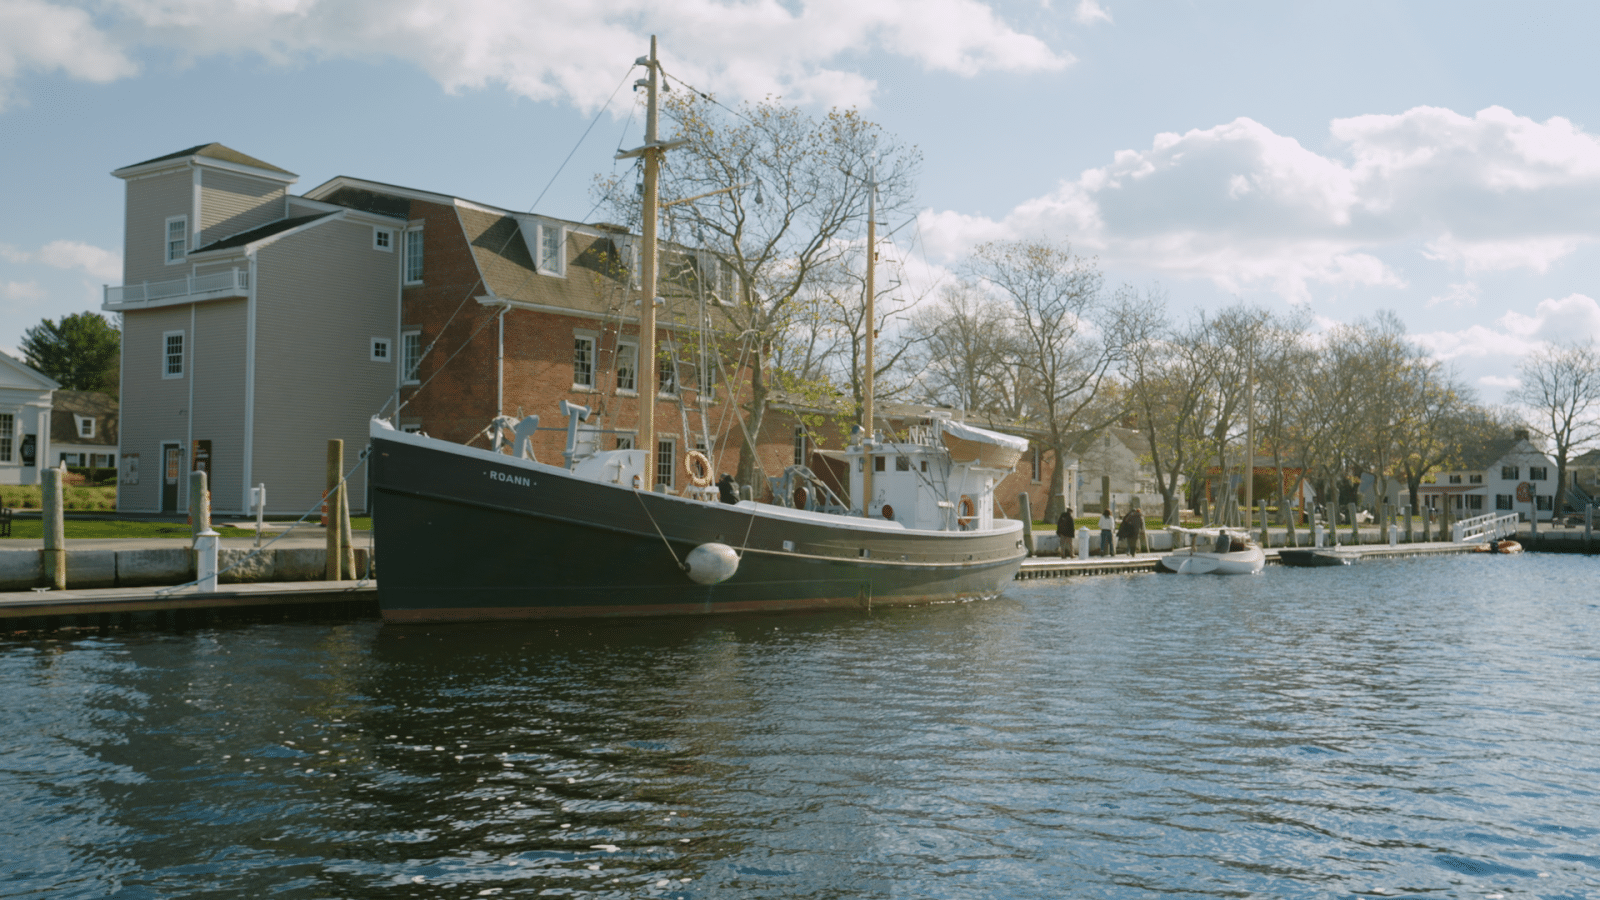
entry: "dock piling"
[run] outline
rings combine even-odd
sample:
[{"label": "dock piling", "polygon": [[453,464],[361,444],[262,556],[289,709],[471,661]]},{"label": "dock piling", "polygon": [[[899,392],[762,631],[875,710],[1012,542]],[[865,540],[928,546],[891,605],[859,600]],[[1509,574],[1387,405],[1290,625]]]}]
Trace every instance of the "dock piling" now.
[{"label": "dock piling", "polygon": [[66,590],[66,553],[64,533],[64,469],[53,467],[41,468],[41,484],[44,543],[42,558],[45,581],[56,590]]}]

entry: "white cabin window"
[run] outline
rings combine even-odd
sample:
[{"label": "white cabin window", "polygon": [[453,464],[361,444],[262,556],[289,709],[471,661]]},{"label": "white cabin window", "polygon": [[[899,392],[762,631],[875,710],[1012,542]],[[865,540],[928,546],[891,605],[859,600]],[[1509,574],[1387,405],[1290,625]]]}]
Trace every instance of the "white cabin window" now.
[{"label": "white cabin window", "polygon": [[94,417],[74,415],[77,427],[77,433],[79,437],[91,439],[95,436],[95,422]]},{"label": "white cabin window", "polygon": [[384,252],[393,252],[393,231],[389,229],[385,228],[374,227],[373,236],[373,249]]},{"label": "white cabin window", "polygon": [[537,270],[544,274],[561,277],[565,276],[565,259],[566,229],[559,224],[541,222],[538,226],[539,231]]},{"label": "white cabin window", "polygon": [[424,258],[423,229],[419,228],[413,228],[405,231],[404,260],[404,279],[406,284],[417,284],[423,282]]},{"label": "white cabin window", "polygon": [[619,342],[616,363],[616,370],[617,390],[627,392],[637,392],[637,374],[638,344],[629,342]]},{"label": "white cabin window", "polygon": [[163,332],[163,379],[170,379],[182,378],[185,370],[185,356],[184,352],[185,332],[179,329],[178,331]]},{"label": "white cabin window", "polygon": [[402,334],[402,383],[413,384],[419,382],[419,372],[422,353],[421,336],[420,331],[407,331]]},{"label": "white cabin window", "polygon": [[166,218],[165,260],[166,264],[170,265],[184,262],[187,254],[188,242],[187,215]]},{"label": "white cabin window", "polygon": [[372,337],[369,357],[371,361],[386,363],[392,360],[391,343],[388,338]]},{"label": "white cabin window", "polygon": [[585,334],[576,334],[574,338],[573,377],[572,383],[575,389],[592,389],[595,385],[595,350],[596,340],[594,336]]}]

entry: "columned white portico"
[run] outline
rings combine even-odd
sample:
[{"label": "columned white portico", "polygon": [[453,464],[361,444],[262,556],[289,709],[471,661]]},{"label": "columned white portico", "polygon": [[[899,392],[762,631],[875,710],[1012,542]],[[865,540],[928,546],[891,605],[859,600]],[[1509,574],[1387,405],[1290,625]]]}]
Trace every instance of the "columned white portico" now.
[{"label": "columned white portico", "polygon": [[51,379],[5,353],[0,353],[0,484],[35,484],[39,482],[40,465],[47,465],[50,457],[50,417],[52,392],[60,386]]}]

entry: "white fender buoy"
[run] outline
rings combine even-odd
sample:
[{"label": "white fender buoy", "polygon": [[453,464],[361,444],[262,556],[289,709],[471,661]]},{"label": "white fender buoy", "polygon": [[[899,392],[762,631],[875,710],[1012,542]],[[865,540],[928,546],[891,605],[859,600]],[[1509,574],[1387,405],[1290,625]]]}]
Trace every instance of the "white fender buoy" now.
[{"label": "white fender buoy", "polygon": [[688,576],[696,583],[709,586],[723,582],[735,574],[739,564],[739,556],[733,548],[725,544],[714,542],[710,542],[696,547],[687,554],[684,565]]}]

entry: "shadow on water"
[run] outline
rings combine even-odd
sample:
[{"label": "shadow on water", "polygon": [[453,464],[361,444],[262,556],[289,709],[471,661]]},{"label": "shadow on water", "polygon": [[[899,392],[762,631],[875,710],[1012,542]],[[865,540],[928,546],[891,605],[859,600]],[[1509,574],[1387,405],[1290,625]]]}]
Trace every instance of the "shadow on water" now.
[{"label": "shadow on water", "polygon": [[1411,560],[1333,570],[1272,570],[1255,579],[1107,577],[1021,584],[993,602],[910,609],[689,620],[388,626],[373,621],[242,625],[182,632],[72,636],[0,645],[0,676],[8,687],[0,791],[7,799],[0,895],[24,897],[460,897],[553,894],[601,897],[1387,896],[1590,895],[1600,889],[1600,795],[1595,792],[1600,671],[1590,559]]}]

